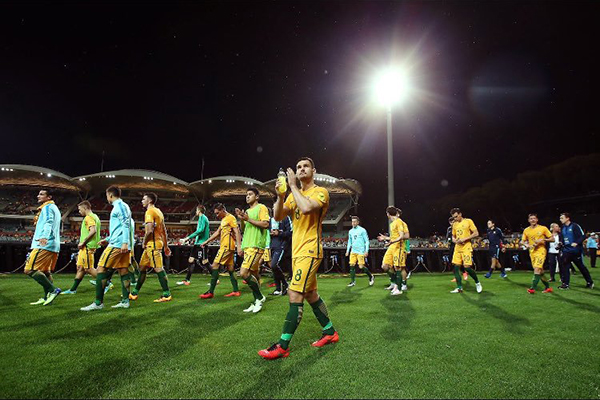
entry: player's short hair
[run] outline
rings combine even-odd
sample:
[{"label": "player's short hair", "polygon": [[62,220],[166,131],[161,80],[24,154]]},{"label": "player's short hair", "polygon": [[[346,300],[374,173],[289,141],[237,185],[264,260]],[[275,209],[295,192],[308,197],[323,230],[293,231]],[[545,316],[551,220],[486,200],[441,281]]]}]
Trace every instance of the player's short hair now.
[{"label": "player's short hair", "polygon": [[200,204],[198,204],[196,208],[203,214],[206,212],[206,207],[204,205]]},{"label": "player's short hair", "polygon": [[91,209],[91,203],[89,201],[85,200],[81,202],[77,205],[88,209]]},{"label": "player's short hair", "polygon": [[313,169],[316,168],[315,165],[314,161],[309,157],[300,157],[296,162],[297,165],[300,161],[309,161]]},{"label": "player's short hair", "polygon": [[490,218],[489,220],[488,218],[488,222],[493,222],[491,223],[495,225],[496,224],[494,220]]},{"label": "player's short hair", "polygon": [[106,193],[110,193],[113,196],[119,198],[121,197],[121,189],[118,187],[114,185],[112,185],[106,189]]},{"label": "player's short hair", "polygon": [[158,196],[154,193],[152,192],[148,192],[150,193],[144,193],[143,196],[145,196],[150,200],[152,204],[156,204],[157,200],[158,200]]},{"label": "player's short hair", "polygon": [[357,216],[352,216],[351,219],[356,219],[360,224],[360,218]]},{"label": "player's short hair", "polygon": [[539,219],[538,216],[538,214],[536,213],[529,213],[528,216],[528,218],[532,216],[534,216]]},{"label": "player's short hair", "polygon": [[550,224],[550,226],[551,230],[554,226],[556,226],[558,227],[559,225],[558,224],[553,222],[553,223]]},{"label": "player's short hair", "polygon": [[454,215],[455,213],[462,214],[461,210],[460,209],[460,208],[455,207],[450,210],[450,215]]},{"label": "player's short hair", "polygon": [[393,206],[388,206],[386,209],[386,213],[387,213],[392,216],[400,216],[402,213],[403,212],[399,209]]},{"label": "player's short hair", "polygon": [[54,197],[54,190],[46,188],[41,189],[39,190],[42,191],[46,192],[46,196],[50,197]]},{"label": "player's short hair", "polygon": [[226,210],[225,205],[221,203],[217,203],[213,206],[213,210],[223,211]]},{"label": "player's short hair", "polygon": [[259,195],[259,190],[255,187],[249,187],[248,186],[247,191],[251,191],[252,192],[258,197],[260,194]]},{"label": "player's short hair", "polygon": [[571,217],[570,213],[566,212],[562,212],[560,215],[560,216],[564,216],[564,217],[569,219],[570,221]]}]

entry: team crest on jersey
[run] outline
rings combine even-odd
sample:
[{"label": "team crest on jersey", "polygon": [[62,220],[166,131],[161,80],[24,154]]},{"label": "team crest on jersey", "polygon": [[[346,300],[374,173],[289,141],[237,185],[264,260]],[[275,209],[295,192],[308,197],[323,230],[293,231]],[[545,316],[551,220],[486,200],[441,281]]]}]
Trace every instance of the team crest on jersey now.
[{"label": "team crest on jersey", "polygon": [[295,217],[296,219],[300,219],[300,212],[298,208],[296,208],[295,211]]},{"label": "team crest on jersey", "polygon": [[325,194],[323,192],[319,192],[318,195],[318,197],[321,202],[325,202]]}]

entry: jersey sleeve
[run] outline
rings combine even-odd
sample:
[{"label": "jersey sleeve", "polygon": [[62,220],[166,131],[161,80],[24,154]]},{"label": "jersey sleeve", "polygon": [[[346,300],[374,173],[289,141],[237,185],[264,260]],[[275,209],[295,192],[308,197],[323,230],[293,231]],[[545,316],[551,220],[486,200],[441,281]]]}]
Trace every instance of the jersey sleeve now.
[{"label": "jersey sleeve", "polygon": [[548,229],[549,228],[544,227],[543,236],[547,239],[548,239],[552,237],[552,235]]},{"label": "jersey sleeve", "polygon": [[285,202],[284,203],[284,207],[285,207],[292,211],[294,210],[294,206],[292,205],[293,199],[293,195],[290,193],[287,198]]},{"label": "jersey sleeve", "polygon": [[477,229],[473,221],[474,220],[469,219],[469,229],[471,233],[475,233],[473,232],[477,231]]},{"label": "jersey sleeve", "polygon": [[147,210],[145,213],[145,223],[154,223],[154,216],[152,212],[152,210]]},{"label": "jersey sleeve", "polygon": [[319,204],[321,208],[329,204],[329,195],[328,191],[324,188],[318,187],[315,191],[312,197],[311,198],[317,201]]},{"label": "jersey sleeve", "polygon": [[455,229],[456,224],[454,223],[453,222],[451,229],[451,235],[452,237],[456,236],[456,227]]},{"label": "jersey sleeve", "polygon": [[266,206],[262,205],[261,206],[259,212],[259,221],[270,221],[270,218],[268,210]]},{"label": "jersey sleeve", "polygon": [[525,230],[522,235],[522,237],[521,241],[523,242],[527,242],[528,238],[527,240],[527,235]]},{"label": "jersey sleeve", "polygon": [[87,229],[89,230],[92,226],[95,227],[95,222],[91,215],[89,215],[85,217],[84,222]]},{"label": "jersey sleeve", "polygon": [[237,221],[233,215],[229,215],[229,219],[228,224],[232,227],[230,228],[234,228],[238,227]]}]

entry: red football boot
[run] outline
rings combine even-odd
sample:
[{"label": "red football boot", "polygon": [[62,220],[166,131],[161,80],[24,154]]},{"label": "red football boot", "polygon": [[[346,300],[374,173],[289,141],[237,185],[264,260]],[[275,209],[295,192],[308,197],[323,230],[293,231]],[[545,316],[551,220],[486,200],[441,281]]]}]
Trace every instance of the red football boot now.
[{"label": "red football boot", "polygon": [[276,283],[273,282],[273,283],[268,284],[268,287],[276,287]]},{"label": "red football boot", "polygon": [[209,292],[208,292],[206,293],[205,293],[199,296],[199,298],[204,299],[209,299],[214,297],[214,294]]},{"label": "red football boot", "polygon": [[314,347],[322,347],[328,344],[335,343],[339,342],[339,336],[336,330],[333,335],[332,335],[325,335],[325,334],[318,340],[312,343],[313,348]]},{"label": "red football boot", "polygon": [[230,293],[223,296],[226,297],[239,297],[241,294],[241,292],[237,291],[238,292],[234,291],[233,291]]},{"label": "red football boot", "polygon": [[527,292],[531,294],[535,294],[535,290],[530,288],[531,289],[527,289]]},{"label": "red football boot", "polygon": [[258,355],[259,355],[265,359],[271,360],[283,357],[288,357],[289,355],[289,349],[283,349],[279,343],[277,343],[264,350],[259,350]]},{"label": "red football boot", "polygon": [[550,287],[544,290],[543,289],[543,293],[553,293],[553,289]]}]

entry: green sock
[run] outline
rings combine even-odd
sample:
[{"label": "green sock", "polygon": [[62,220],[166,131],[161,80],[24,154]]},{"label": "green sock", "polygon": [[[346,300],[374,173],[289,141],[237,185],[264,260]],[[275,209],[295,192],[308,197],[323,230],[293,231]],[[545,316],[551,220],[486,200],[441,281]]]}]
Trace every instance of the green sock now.
[{"label": "green sock", "polygon": [[540,276],[540,278],[545,287],[545,289],[548,289],[550,286],[547,279],[546,278],[544,273],[543,272]]},{"label": "green sock", "polygon": [[163,270],[157,274],[161,287],[163,291],[163,295],[164,297],[168,297],[171,295],[168,284],[168,278],[166,273],[167,272]]},{"label": "green sock", "polygon": [[373,276],[369,269],[368,269],[365,265],[362,269],[363,272],[367,275],[369,279],[372,279]]},{"label": "green sock", "polygon": [[285,320],[281,337],[279,343],[283,349],[287,349],[295,331],[299,324],[302,318],[303,312],[303,303],[290,303],[288,312]]},{"label": "green sock", "polygon": [[251,289],[253,293],[255,300],[259,300],[263,298],[263,296],[260,290],[259,284],[258,281],[255,276],[251,275],[249,275],[249,277],[245,279],[248,285]]},{"label": "green sock", "polygon": [[98,273],[97,275],[95,288],[96,290],[96,296],[95,303],[100,306],[103,302],[104,294],[104,289],[107,282],[107,277],[108,273]]},{"label": "green sock", "polygon": [[122,302],[129,302],[130,286],[132,276],[131,272],[121,276],[122,296]]},{"label": "green sock", "polygon": [[145,270],[143,271],[141,271],[139,276],[137,280],[136,287],[133,289],[132,294],[134,295],[138,295],[138,294],[141,289],[141,288],[145,282],[147,275],[147,271]]},{"label": "green sock", "polygon": [[335,329],[333,327],[329,317],[328,312],[326,305],[320,297],[315,303],[310,304],[317,319],[321,325],[323,330],[323,334],[332,335],[335,333]]},{"label": "green sock", "polygon": [[208,292],[213,294],[218,280],[219,278],[219,270],[217,269],[212,269],[211,274],[211,278],[210,287]]},{"label": "green sock", "polygon": [[70,291],[76,291],[79,285],[82,281],[82,279],[79,279],[75,278],[72,287],[71,286]]},{"label": "green sock", "polygon": [[534,274],[534,277],[532,283],[531,289],[535,290],[536,289],[538,284],[540,280],[540,275],[536,274]]},{"label": "green sock", "polygon": [[402,285],[406,286],[407,285],[407,281],[405,280],[401,280]]},{"label": "green sock", "polygon": [[395,282],[396,278],[395,271],[391,268],[390,268],[387,273],[390,279],[390,282],[393,284],[397,283]]},{"label": "green sock", "polygon": [[402,283],[402,281],[401,270],[397,270],[399,271],[396,271],[396,283],[399,285],[403,284]]},{"label": "green sock", "polygon": [[56,289],[52,283],[45,274],[39,271],[35,271],[34,273],[30,275],[36,282],[42,286],[46,294],[52,292]]},{"label": "green sock", "polygon": [[460,271],[460,267],[457,265],[455,265],[454,268],[454,273],[456,281],[457,287],[457,288],[462,289],[462,280]]},{"label": "green sock", "polygon": [[471,267],[467,267],[466,270],[468,272],[469,276],[471,276],[476,283],[479,283],[479,280],[476,273],[475,272]]},{"label": "green sock", "polygon": [[351,283],[354,283],[356,279],[356,274],[355,267],[351,265],[350,270]]},{"label": "green sock", "polygon": [[234,273],[234,271],[230,271],[229,274],[230,280],[233,288],[233,292],[238,292],[239,290],[238,283]]}]

